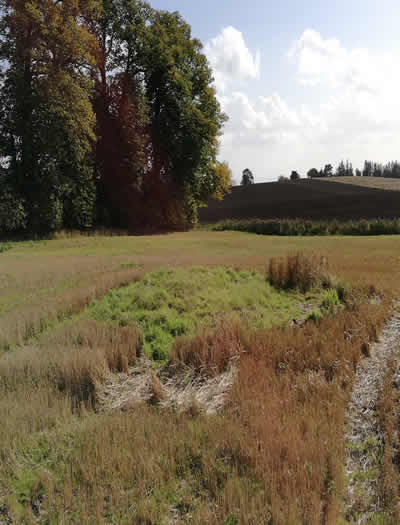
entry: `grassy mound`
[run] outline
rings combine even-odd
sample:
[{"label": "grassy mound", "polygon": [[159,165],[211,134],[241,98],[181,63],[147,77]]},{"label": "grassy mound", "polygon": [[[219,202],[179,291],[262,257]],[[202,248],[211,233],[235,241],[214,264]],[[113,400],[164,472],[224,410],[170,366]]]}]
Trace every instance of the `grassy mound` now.
[{"label": "grassy mound", "polygon": [[87,313],[91,318],[101,322],[113,321],[122,326],[140,325],[144,334],[144,352],[155,360],[167,360],[171,344],[177,336],[192,336],[200,326],[214,327],[219,320],[227,317],[248,321],[252,326],[268,328],[274,324],[284,323],[299,314],[300,302],[304,302],[304,297],[297,293],[278,291],[271,287],[262,274],[252,271],[239,271],[228,268],[216,268],[195,267],[188,269],[169,269],[152,272],[138,282],[111,292],[91,305]]}]

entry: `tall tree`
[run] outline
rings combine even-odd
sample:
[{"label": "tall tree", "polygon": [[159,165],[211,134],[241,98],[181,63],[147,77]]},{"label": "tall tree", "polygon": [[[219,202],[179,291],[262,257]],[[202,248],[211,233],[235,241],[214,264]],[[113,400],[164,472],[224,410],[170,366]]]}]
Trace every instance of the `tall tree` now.
[{"label": "tall tree", "polygon": [[97,39],[99,50],[96,67],[93,73],[96,89],[94,105],[97,117],[98,144],[96,158],[102,208],[111,214],[111,221],[134,227],[140,227],[148,224],[183,227],[195,222],[197,205],[206,201],[217,185],[215,168],[219,134],[225,118],[216,99],[212,85],[212,76],[200,42],[192,38],[190,28],[177,13],[153,10],[144,2],[132,0],[103,0],[103,12],[89,23]]},{"label": "tall tree", "polygon": [[152,10],[146,3],[122,0],[103,0],[101,10],[93,13],[87,20],[88,26],[97,41],[96,61],[91,73],[94,85],[93,107],[96,115],[96,128],[97,140],[95,154],[98,194],[98,206],[99,220],[111,226],[132,226],[144,213],[146,209],[141,192],[151,147],[149,135],[147,109],[144,93],[143,80],[143,50],[146,45],[147,26],[151,21]]},{"label": "tall tree", "polygon": [[352,163],[348,160],[347,159],[345,166],[345,175],[348,176],[354,176],[354,173]]},{"label": "tall tree", "polygon": [[[192,38],[190,26],[184,22],[178,13],[169,13],[165,11],[156,11],[148,30],[148,46],[144,58],[144,77],[146,96],[148,102],[152,147],[151,168],[146,188],[151,194],[159,187],[168,197],[168,201],[164,202],[168,216],[179,225],[191,225],[196,219],[196,209],[198,204],[207,200],[216,173],[214,168],[218,146],[218,137],[226,117],[221,111],[212,86],[212,72],[203,53],[200,41]],[[167,183],[168,191],[164,192]]]},{"label": "tall tree", "polygon": [[364,177],[368,176],[372,176],[373,172],[372,162],[367,160],[364,162],[364,166],[362,174]]},{"label": "tall tree", "polygon": [[336,177],[341,177],[346,176],[346,167],[344,162],[342,159],[338,165],[335,174]]},{"label": "tall tree", "polygon": [[381,163],[374,163],[373,166],[373,176],[378,177],[382,177],[383,173],[383,167]]},{"label": "tall tree", "polygon": [[63,226],[84,227],[92,226],[94,197],[93,171],[91,164],[91,148],[95,137],[93,131],[95,121],[90,102],[90,86],[83,70],[92,60],[95,42],[81,21],[82,12],[95,8],[94,3],[84,0],[33,0],[26,2],[19,0],[2,0],[1,47],[0,54],[4,68],[3,73],[0,98],[2,149],[1,153],[7,173],[7,184],[24,204],[28,229],[46,231]]},{"label": "tall tree", "polygon": [[300,176],[298,172],[296,171],[292,171],[290,176],[290,180],[293,181],[300,180],[301,177]]}]

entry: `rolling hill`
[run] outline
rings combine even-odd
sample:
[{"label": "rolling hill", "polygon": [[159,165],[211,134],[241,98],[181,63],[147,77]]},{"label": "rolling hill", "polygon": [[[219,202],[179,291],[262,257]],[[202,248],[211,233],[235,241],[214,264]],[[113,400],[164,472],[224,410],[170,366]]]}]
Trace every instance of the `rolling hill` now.
[{"label": "rolling hill", "polygon": [[221,201],[210,200],[208,206],[200,210],[200,223],[212,223],[226,219],[237,219],[258,218],[262,219],[285,218],[300,218],[320,220],[338,219],[342,220],[366,218],[391,218],[400,216],[400,179],[379,178],[371,177],[335,177],[326,179],[310,180],[304,179],[293,182],[283,182],[261,183],[248,186],[236,186],[232,188],[232,192]]}]

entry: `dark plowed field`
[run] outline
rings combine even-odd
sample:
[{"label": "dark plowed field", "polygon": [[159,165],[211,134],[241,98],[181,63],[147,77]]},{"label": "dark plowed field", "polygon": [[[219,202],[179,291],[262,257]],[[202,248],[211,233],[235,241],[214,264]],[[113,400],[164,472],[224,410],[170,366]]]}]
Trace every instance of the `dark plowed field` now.
[{"label": "dark plowed field", "polygon": [[262,219],[283,218],[304,218],[320,220],[337,218],[341,220],[367,218],[392,218],[400,216],[400,179],[388,179],[348,177],[344,178],[321,180],[304,180],[282,183],[275,182],[233,187],[232,192],[222,201],[211,200],[208,207],[200,210],[200,222],[205,223],[211,223],[226,219],[235,219],[258,218]]}]

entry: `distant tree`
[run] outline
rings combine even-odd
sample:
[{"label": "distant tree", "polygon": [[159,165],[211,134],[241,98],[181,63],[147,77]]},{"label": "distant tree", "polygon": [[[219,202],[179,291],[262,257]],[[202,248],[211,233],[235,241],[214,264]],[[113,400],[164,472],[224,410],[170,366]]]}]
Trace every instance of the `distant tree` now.
[{"label": "distant tree", "polygon": [[337,177],[341,177],[346,176],[346,167],[343,160],[341,160],[336,170],[335,175]]},{"label": "distant tree", "polygon": [[355,176],[359,176],[358,177],[362,176],[362,173],[360,169],[356,168],[355,172]]},{"label": "distant tree", "polygon": [[225,195],[231,192],[231,188],[233,184],[232,179],[232,172],[228,164],[225,160],[224,162],[217,162],[215,166],[215,175],[213,178],[215,185],[214,193],[211,196],[217,200],[222,200]]},{"label": "distant tree", "polygon": [[400,178],[400,162],[396,161],[389,162],[384,165],[380,163],[376,163],[369,161],[365,161],[363,170],[362,175],[365,176],[386,177],[389,178]]},{"label": "distant tree", "polygon": [[345,166],[345,176],[354,176],[353,168],[352,163],[347,160]]},{"label": "distant tree", "polygon": [[373,176],[378,177],[382,177],[383,175],[383,168],[382,164],[378,163],[374,163],[373,166]]},{"label": "distant tree", "polygon": [[301,177],[300,176],[298,172],[296,171],[292,171],[290,176],[290,180],[293,181],[300,180]]},{"label": "distant tree", "polygon": [[278,182],[282,183],[287,182],[289,182],[289,178],[283,175],[280,175],[278,178]]},{"label": "distant tree", "polygon": [[391,176],[394,178],[400,178],[400,163],[397,161],[396,161],[392,163],[392,172]]},{"label": "distant tree", "polygon": [[372,162],[366,160],[364,163],[364,167],[363,169],[362,176],[366,177],[368,176],[372,176],[373,174],[373,169]]},{"label": "distant tree", "polygon": [[251,171],[247,167],[244,171],[243,169],[242,176],[241,185],[247,185],[254,184],[254,177]]},{"label": "distant tree", "polygon": [[320,175],[317,169],[315,168],[311,168],[307,173],[307,177],[310,178],[318,178]]},{"label": "distant tree", "polygon": [[329,177],[333,176],[333,168],[331,164],[326,164],[323,171],[323,176],[325,177]]},{"label": "distant tree", "polygon": [[391,178],[393,175],[393,163],[389,163],[383,166],[383,172],[382,176],[387,178]]}]

